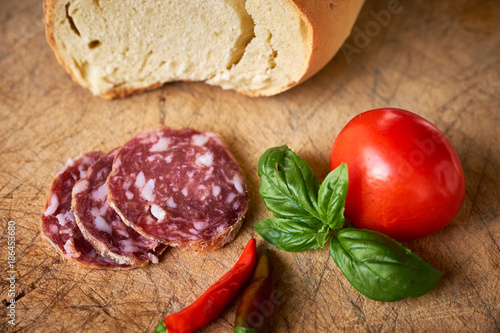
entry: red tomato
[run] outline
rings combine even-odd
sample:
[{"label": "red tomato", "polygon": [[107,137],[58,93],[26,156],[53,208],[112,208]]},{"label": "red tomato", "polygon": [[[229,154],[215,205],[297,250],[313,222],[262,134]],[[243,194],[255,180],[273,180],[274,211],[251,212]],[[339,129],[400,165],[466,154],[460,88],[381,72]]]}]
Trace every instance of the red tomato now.
[{"label": "red tomato", "polygon": [[400,109],[385,108],[365,112],[352,119],[340,133],[335,141],[331,152],[330,165],[332,170],[344,162],[348,165],[349,183],[345,209],[345,217],[359,228],[376,230],[400,241],[412,240],[436,232],[451,222],[458,212],[463,202],[465,194],[465,178],[459,158],[451,142],[438,128],[418,115]]}]

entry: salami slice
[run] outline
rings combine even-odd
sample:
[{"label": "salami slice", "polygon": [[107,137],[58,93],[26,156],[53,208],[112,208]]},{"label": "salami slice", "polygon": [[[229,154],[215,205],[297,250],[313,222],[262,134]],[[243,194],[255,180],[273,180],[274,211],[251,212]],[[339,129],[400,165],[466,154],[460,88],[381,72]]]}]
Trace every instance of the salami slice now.
[{"label": "salami slice", "polygon": [[136,267],[144,266],[150,262],[158,263],[158,256],[165,250],[166,245],[157,242],[144,237],[128,226],[123,223],[119,215],[109,206],[106,193],[106,180],[112,169],[113,160],[119,149],[115,149],[99,159],[88,169],[84,177],[79,180],[72,189],[72,210],[75,216],[76,222],[83,235],[93,246],[99,254],[113,259],[118,262]]},{"label": "salami slice", "polygon": [[228,147],[217,134],[209,132],[202,132],[190,129],[178,130],[166,128],[159,128],[139,133],[122,147],[115,158],[112,171],[107,182],[109,204],[115,209],[125,222],[144,236],[172,246],[183,246],[188,245],[199,251],[214,250],[233,240],[239,229],[248,206],[248,195],[245,182],[239,167]]},{"label": "salami slice", "polygon": [[77,225],[71,209],[72,196],[71,195],[73,187],[78,180],[85,175],[86,170],[97,160],[105,154],[98,152],[92,152],[90,153],[82,154],[72,160],[70,159],[66,164],[59,172],[55,178],[48,193],[44,212],[41,218],[42,230],[42,235],[66,258],[86,268],[105,268],[110,269],[125,268],[129,268],[129,265],[120,264],[113,260],[99,255],[90,243],[84,238]]}]

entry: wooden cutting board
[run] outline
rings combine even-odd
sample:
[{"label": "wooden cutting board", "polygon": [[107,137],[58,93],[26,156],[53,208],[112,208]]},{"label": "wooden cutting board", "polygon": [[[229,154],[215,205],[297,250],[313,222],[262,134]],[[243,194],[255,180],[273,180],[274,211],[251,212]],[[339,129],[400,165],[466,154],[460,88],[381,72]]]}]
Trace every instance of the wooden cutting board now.
[{"label": "wooden cutting board", "polygon": [[[249,98],[200,83],[173,83],[155,91],[115,101],[102,100],[74,83],[59,65],[45,41],[41,0],[3,0],[0,9],[0,202],[1,237],[0,258],[2,275],[0,331],[12,332],[151,332],[163,316],[189,304],[233,265],[250,237],[257,237],[259,247],[272,249],[272,260],[277,272],[276,288],[282,293],[268,327],[268,332],[389,332],[393,331],[438,332],[500,332],[500,204],[500,148],[496,141],[500,136],[500,3],[495,0],[438,0],[422,2],[402,0],[396,13],[381,21],[379,13],[398,1],[378,0],[366,3],[344,48],[322,71],[303,84],[278,96],[266,98]],[[439,233],[404,244],[445,274],[435,290],[419,298],[386,303],[372,301],[361,295],[349,284],[331,259],[327,248],[301,253],[288,253],[272,248],[256,234],[252,225],[270,215],[258,194],[257,160],[268,147],[287,144],[312,166],[321,180],[328,173],[330,148],[337,134],[352,117],[365,110],[388,106],[404,108],[424,116],[444,131],[456,147],[466,173],[467,193],[463,207],[454,221]],[[66,262],[40,236],[39,220],[51,180],[68,158],[93,150],[107,151],[122,144],[138,132],[159,125],[177,128],[190,127],[218,132],[227,142],[241,165],[248,183],[251,205],[243,227],[235,241],[216,252],[200,254],[174,249],[166,251],[159,264],[131,271],[86,270]],[[231,303],[218,319],[201,332],[231,332],[236,303]],[[8,221],[15,221],[15,266],[8,267]],[[15,271],[15,326],[8,324],[10,275]]]}]

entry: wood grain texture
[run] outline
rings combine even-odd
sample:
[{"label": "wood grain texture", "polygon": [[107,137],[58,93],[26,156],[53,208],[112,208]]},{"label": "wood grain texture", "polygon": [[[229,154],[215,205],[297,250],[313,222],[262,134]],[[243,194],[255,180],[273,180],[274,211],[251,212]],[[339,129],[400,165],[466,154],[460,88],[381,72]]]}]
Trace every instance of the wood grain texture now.
[{"label": "wood grain texture", "polygon": [[[74,83],[59,65],[45,41],[41,0],[4,0],[0,8],[0,257],[2,280],[1,286],[0,331],[12,332],[150,332],[162,317],[189,304],[233,265],[250,236],[257,237],[259,246],[268,247],[252,228],[255,223],[270,216],[258,194],[257,160],[267,148],[286,143],[312,166],[321,180],[327,175],[330,148],[336,135],[353,116],[368,109],[388,106],[405,108],[424,116],[444,131],[456,147],[466,173],[467,193],[463,207],[454,221],[436,234],[404,244],[445,274],[436,289],[422,297],[389,303],[371,301],[354,290],[331,259],[327,248],[301,253],[288,253],[274,249],[271,256],[277,272],[276,286],[280,293],[268,332],[500,332],[500,175],[500,147],[497,142],[500,131],[500,4],[497,0],[417,1],[403,0],[387,21],[378,24],[373,13],[391,9],[391,0],[368,1],[363,8],[353,33],[340,53],[319,73],[296,88],[275,97],[254,99],[198,83],[173,83],[154,91],[122,100],[108,101],[95,97]],[[248,184],[251,205],[243,227],[235,241],[218,251],[198,255],[177,249],[166,251],[159,264],[136,270],[119,272],[86,270],[67,263],[39,237],[39,219],[51,180],[68,158],[93,150],[107,151],[122,144],[138,132],[161,124],[177,128],[189,127],[218,132],[227,142],[241,165]],[[17,223],[16,245],[17,297],[15,327],[7,324],[7,223],[11,220]],[[236,304],[232,302],[219,318],[201,332],[231,332]],[[368,34],[364,41],[359,36],[359,30]]]}]

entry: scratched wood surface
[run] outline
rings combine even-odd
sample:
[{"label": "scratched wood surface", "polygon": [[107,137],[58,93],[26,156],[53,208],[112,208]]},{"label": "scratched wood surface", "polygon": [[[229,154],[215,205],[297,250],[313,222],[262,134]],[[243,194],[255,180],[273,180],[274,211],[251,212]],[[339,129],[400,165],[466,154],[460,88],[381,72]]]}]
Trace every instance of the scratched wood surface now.
[{"label": "scratched wood surface", "polygon": [[[199,83],[173,83],[151,92],[121,100],[107,101],[91,96],[89,92],[73,83],[56,61],[44,38],[41,0],[3,0],[0,9],[0,242],[1,288],[0,332],[150,332],[162,317],[189,304],[233,265],[250,237],[256,236],[260,247],[269,247],[253,230],[254,224],[270,215],[258,195],[257,160],[268,147],[287,144],[312,165],[321,180],[327,173],[330,147],[336,135],[352,116],[369,109],[388,106],[409,109],[429,119],[445,132],[456,147],[466,173],[467,193],[462,210],[450,225],[434,235],[404,244],[445,274],[436,289],[422,297],[390,303],[375,302],[363,297],[352,288],[331,259],[327,248],[301,253],[288,253],[274,249],[271,257],[277,272],[276,287],[280,292],[268,332],[381,332],[403,331],[430,332],[495,332],[500,330],[500,216],[500,150],[498,142],[500,122],[500,3],[496,0],[401,1],[397,11],[384,18],[373,14],[388,9],[394,1],[386,0],[369,1],[364,7],[344,48],[322,71],[304,84],[275,97],[253,99]],[[40,238],[39,220],[51,179],[68,158],[89,150],[107,151],[124,143],[137,132],[162,124],[177,128],[188,127],[219,132],[228,143],[246,175],[252,203],[244,225],[235,241],[218,251],[199,255],[175,249],[166,251],[159,264],[131,271],[86,270],[66,262]],[[8,220],[16,223],[16,316],[14,327],[8,323],[9,287],[7,257]],[[236,304],[232,302],[219,318],[201,332],[231,332]]]}]

